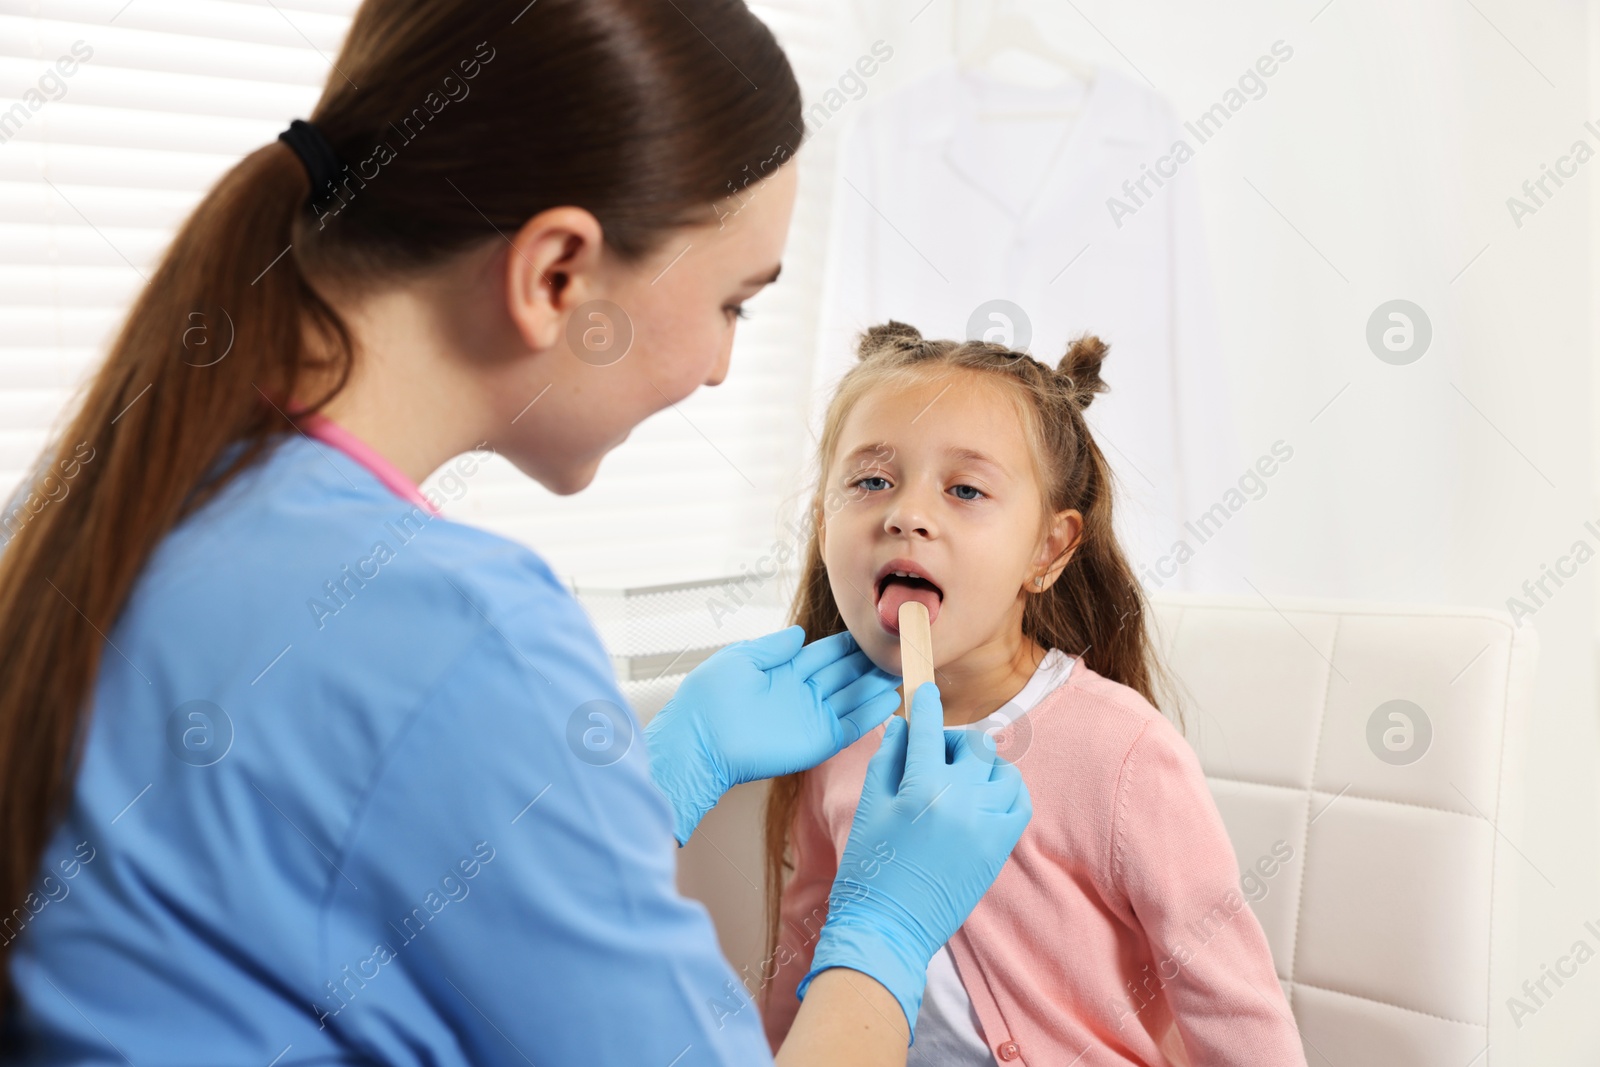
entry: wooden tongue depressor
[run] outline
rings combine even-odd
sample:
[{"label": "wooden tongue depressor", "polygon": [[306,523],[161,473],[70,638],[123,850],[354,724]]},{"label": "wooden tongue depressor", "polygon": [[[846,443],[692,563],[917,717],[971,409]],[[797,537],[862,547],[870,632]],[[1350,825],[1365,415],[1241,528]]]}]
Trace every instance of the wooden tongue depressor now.
[{"label": "wooden tongue depressor", "polygon": [[916,601],[908,601],[900,605],[898,618],[904,698],[902,708],[897,713],[909,718],[910,705],[916,690],[922,683],[934,681],[929,613],[925,605]]}]

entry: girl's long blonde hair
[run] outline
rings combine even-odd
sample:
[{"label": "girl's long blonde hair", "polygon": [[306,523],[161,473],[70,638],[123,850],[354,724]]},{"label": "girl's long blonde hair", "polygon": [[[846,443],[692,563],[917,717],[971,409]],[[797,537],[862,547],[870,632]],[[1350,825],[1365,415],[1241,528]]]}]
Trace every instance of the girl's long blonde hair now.
[{"label": "girl's long blonde hair", "polygon": [[[1078,509],[1084,518],[1076,551],[1056,582],[1024,603],[1022,632],[1046,649],[1057,648],[1076,656],[1099,674],[1127,686],[1157,705],[1157,685],[1169,689],[1146,630],[1148,604],[1112,532],[1112,471],[1089,430],[1083,413],[1095,395],[1108,389],[1099,373],[1108,348],[1098,337],[1084,336],[1073,342],[1055,369],[994,342],[925,339],[912,325],[891,321],[868,329],[859,339],[857,364],[844,376],[829,406],[818,448],[819,479],[811,508],[812,526],[791,621],[802,626],[809,641],[846,629],[832,592],[817,533],[822,520],[827,475],[844,421],[857,402],[875,387],[909,385],[937,374],[964,371],[982,373],[1013,384],[1020,399],[1048,517],[1063,509]],[[771,784],[765,816],[766,959],[775,959],[779,940],[780,900],[788,866],[788,846],[807,771],[776,778]]]}]

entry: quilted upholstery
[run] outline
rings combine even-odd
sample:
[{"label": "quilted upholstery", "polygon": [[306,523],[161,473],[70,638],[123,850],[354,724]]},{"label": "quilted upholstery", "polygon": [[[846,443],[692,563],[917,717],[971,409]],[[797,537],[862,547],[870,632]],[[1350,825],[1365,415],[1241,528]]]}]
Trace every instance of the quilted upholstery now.
[{"label": "quilted upholstery", "polygon": [[[1255,904],[1306,1047],[1308,1062],[1388,1067],[1507,1067],[1496,1032],[1513,1024],[1503,1006],[1514,987],[1516,890],[1519,875],[1522,749],[1533,688],[1536,646],[1533,630],[1487,610],[1171,595],[1155,602],[1156,626],[1184,708],[1188,738],[1202,761],[1243,869],[1284,841],[1297,857],[1276,872]],[[1407,700],[1423,714],[1399,707],[1406,719],[1426,718],[1432,733],[1424,748],[1414,721],[1409,752],[1392,752],[1368,725],[1381,705]],[[1398,748],[1405,743],[1404,720],[1378,716]]]}]

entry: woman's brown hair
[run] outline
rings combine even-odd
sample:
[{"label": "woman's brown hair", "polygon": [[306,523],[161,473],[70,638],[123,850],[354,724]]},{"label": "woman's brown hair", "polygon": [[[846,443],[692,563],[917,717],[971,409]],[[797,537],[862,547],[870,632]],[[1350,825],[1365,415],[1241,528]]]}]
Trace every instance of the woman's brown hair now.
[{"label": "woman's brown hair", "polygon": [[[334,197],[311,209],[307,171],[288,145],[276,141],[252,152],[221,178],[185,221],[35,470],[39,481],[68,487],[39,508],[6,516],[0,586],[0,916],[21,905],[70,798],[102,650],[141,570],[163,536],[293,429],[283,409],[299,385],[328,384],[304,410],[322,408],[347,382],[355,355],[350,331],[324,296],[332,282],[354,289],[417,272],[510,234],[538,212],[563,204],[584,208],[598,218],[607,250],[630,264],[658,250],[678,227],[718,221],[716,204],[794,155],[803,137],[800,93],[775,37],[739,0],[367,0],[358,11],[311,118],[343,162]],[[0,1015],[9,999],[8,937],[0,947]]]},{"label": "woman's brown hair", "polygon": [[[846,629],[823,560],[816,527],[824,520],[825,483],[843,424],[855,404],[872,389],[910,385],[938,375],[977,372],[1013,386],[1035,459],[1046,516],[1071,507],[1082,512],[1083,526],[1075,551],[1056,582],[1024,603],[1022,632],[1046,649],[1058,648],[1074,656],[1101,675],[1134,689],[1152,703],[1170,686],[1146,632],[1148,605],[1112,530],[1113,475],[1082,414],[1097,393],[1107,390],[1100,371],[1109,348],[1090,335],[1073,341],[1055,369],[996,343],[925,339],[913,326],[892,321],[868,329],[859,339],[857,364],[843,377],[828,409],[818,447],[819,480],[811,506],[812,527],[790,622],[802,625],[809,641]],[[769,790],[765,818],[766,960],[765,981],[779,952],[781,893],[790,864],[787,852],[807,772],[775,778]],[[817,929],[793,931],[802,940],[816,937]]]}]

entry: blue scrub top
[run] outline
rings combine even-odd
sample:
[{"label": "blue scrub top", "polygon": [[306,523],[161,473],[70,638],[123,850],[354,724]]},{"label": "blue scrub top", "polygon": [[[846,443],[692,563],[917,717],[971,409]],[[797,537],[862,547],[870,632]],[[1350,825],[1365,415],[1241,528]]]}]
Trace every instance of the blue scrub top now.
[{"label": "blue scrub top", "polygon": [[46,851],[33,897],[3,920],[19,1007],[10,1024],[33,1043],[22,1063],[167,1065],[381,1063],[396,1064],[770,1064],[756,1006],[723,956],[704,906],[678,895],[670,805],[651,783],[643,739],[587,615],[540,557],[515,543],[413,507],[343,450],[294,434],[163,539],[106,643],[71,808]]}]

